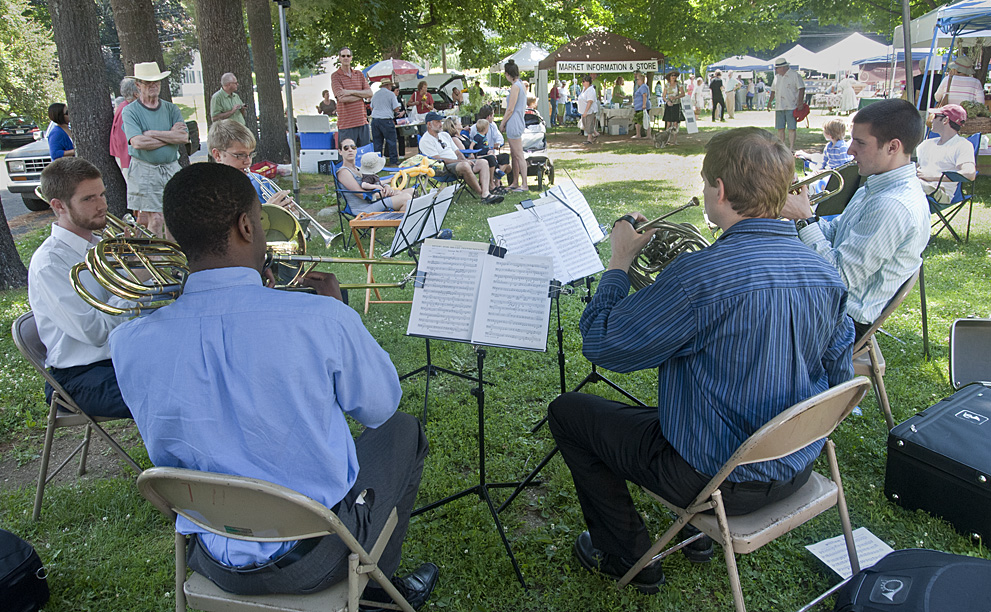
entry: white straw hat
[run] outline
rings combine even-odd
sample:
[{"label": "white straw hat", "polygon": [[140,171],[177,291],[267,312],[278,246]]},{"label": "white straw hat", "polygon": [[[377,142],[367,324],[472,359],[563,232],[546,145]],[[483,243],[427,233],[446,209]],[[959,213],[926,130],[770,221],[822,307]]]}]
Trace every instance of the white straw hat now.
[{"label": "white straw hat", "polygon": [[160,72],[157,62],[142,62],[134,65],[134,79],[149,82],[159,81],[169,76],[171,71]]}]

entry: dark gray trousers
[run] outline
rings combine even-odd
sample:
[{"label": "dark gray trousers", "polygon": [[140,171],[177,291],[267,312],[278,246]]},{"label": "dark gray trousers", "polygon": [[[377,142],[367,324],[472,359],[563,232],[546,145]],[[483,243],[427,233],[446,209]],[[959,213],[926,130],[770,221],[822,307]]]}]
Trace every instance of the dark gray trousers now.
[{"label": "dark gray trousers", "polygon": [[[366,429],[355,442],[359,468],[357,480],[349,493],[333,510],[366,551],[372,547],[393,508],[397,509],[398,523],[378,563],[385,576],[392,576],[400,564],[402,544],[416,497],[428,448],[419,420],[406,413],[398,412],[377,429]],[[348,549],[338,536],[332,535],[310,541],[301,542],[282,557],[260,566],[233,568],[217,562],[193,536],[187,551],[187,562],[190,568],[208,578],[225,591],[248,595],[275,593],[310,593],[323,590],[346,578]],[[300,557],[298,553],[300,547],[314,547]],[[361,492],[365,492],[363,504],[355,504]]]}]

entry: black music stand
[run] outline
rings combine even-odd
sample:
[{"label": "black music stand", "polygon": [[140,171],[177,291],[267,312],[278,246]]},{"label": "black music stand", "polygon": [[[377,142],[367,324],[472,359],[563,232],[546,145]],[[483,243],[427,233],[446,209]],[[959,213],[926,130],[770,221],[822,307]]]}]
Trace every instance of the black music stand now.
[{"label": "black music stand", "polygon": [[518,580],[524,589],[528,589],[525,581],[489,492],[490,488],[524,487],[528,485],[517,482],[487,482],[485,462],[485,420],[484,416],[485,400],[484,384],[491,384],[483,380],[483,368],[486,348],[475,345],[477,360],[477,377],[471,377],[446,370],[442,370],[478,383],[470,392],[476,397],[478,414],[478,453],[479,479],[477,484],[437,501],[414,510],[411,515],[415,516],[439,507],[471,494],[477,494],[479,499],[485,502],[495,524],[511,562]]},{"label": "black music stand", "polygon": [[[515,489],[510,495],[500,506],[497,511],[501,512],[528,486],[535,486],[542,483],[534,480],[540,472],[559,451],[559,447],[556,445],[523,480],[518,482]],[[575,388],[572,392],[578,392],[586,385],[600,382],[604,383],[641,407],[647,407],[647,405],[599,372],[595,363],[591,363],[591,370]],[[565,378],[565,363],[563,347],[563,329],[561,324],[559,298],[560,291],[554,296],[557,300],[558,344],[558,354],[561,388],[561,394],[567,392]],[[584,279],[586,287],[586,295],[582,296],[582,301],[587,304],[591,301],[593,276],[589,276]],[[539,422],[532,427],[531,433],[535,433],[548,421],[546,414]]]},{"label": "black music stand", "polygon": [[[416,260],[415,248],[425,240],[434,237],[440,232],[440,228],[454,199],[454,189],[449,187],[437,192],[427,206],[420,208],[414,207],[418,200],[428,197],[430,194],[414,198],[406,212],[399,227],[397,228],[393,243],[384,256],[388,257],[394,257],[403,252],[408,250]],[[452,190],[446,195],[448,189]]]}]

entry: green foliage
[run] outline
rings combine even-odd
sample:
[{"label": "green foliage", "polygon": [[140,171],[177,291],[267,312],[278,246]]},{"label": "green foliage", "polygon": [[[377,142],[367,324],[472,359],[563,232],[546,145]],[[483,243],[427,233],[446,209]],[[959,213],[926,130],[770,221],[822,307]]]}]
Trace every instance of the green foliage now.
[{"label": "green foliage", "polygon": [[34,11],[27,0],[0,0],[0,75],[0,115],[27,115],[41,123],[47,118],[47,108],[50,103],[64,98],[61,79],[58,69],[55,46],[50,29],[39,24],[34,17]]}]

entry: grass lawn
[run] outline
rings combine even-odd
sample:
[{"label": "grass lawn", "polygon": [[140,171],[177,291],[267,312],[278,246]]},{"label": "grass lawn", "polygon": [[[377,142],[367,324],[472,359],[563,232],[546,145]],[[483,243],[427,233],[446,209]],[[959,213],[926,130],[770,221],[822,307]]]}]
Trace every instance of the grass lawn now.
[{"label": "grass lawn", "polygon": [[[484,503],[470,496],[413,519],[404,548],[404,570],[430,560],[441,568],[440,584],[425,609],[463,611],[725,610],[733,606],[722,556],[707,566],[692,566],[678,553],[663,562],[668,582],[659,595],[645,596],[584,571],[571,554],[574,539],[585,527],[568,470],[558,456],[543,471],[544,484],[522,495],[501,515],[530,590],[520,589]],[[52,597],[47,612],[174,609],[171,525],[138,495],[132,478],[121,472],[115,477],[71,479],[47,488],[41,522],[30,521],[34,483],[28,478],[8,478],[0,491],[0,524],[33,542],[49,570]],[[932,239],[925,255],[932,361],[924,361],[918,287],[889,320],[879,341],[887,361],[885,383],[897,423],[952,393],[947,370],[949,325],[957,317],[988,316],[986,289],[991,272],[991,179],[979,178],[970,243],[959,245],[944,235]],[[641,210],[650,218],[674,209],[700,193],[701,146],[717,129],[706,126],[698,136],[681,137],[678,147],[659,151],[646,142],[607,136],[592,150],[582,151],[572,130],[554,130],[549,139],[559,181],[570,174],[585,194],[600,222],[608,224],[628,211]],[[988,550],[955,532],[947,523],[921,512],[908,512],[883,497],[886,429],[872,393],[862,402],[863,416],[849,418],[834,434],[854,528],[865,526],[896,549],[922,547],[991,558]],[[546,427],[529,433],[559,389],[555,339],[552,329],[546,354],[489,348],[485,376],[496,384],[486,389],[488,469],[491,481],[520,479],[554,446]],[[803,546],[841,533],[836,511],[831,511],[755,553],[737,558],[750,610],[794,610],[837,581]],[[467,382],[443,375],[431,381],[427,434],[431,445],[418,501],[426,504],[476,483],[477,479],[476,404]],[[35,466],[41,448],[45,414],[41,380],[21,358],[7,332],[0,336],[0,459],[13,466]],[[375,305],[364,319],[370,332],[390,354],[400,375],[425,363],[424,341],[405,336],[409,305]],[[521,193],[490,207],[468,197],[451,210],[445,223],[459,240],[489,240],[487,217],[512,211]],[[561,298],[568,387],[573,388],[589,371],[577,326],[584,305],[577,294]],[[434,342],[432,354],[435,364],[471,374],[475,367],[474,352],[469,345]],[[656,402],[656,374],[650,371],[609,377],[646,402]],[[28,308],[25,289],[0,293],[0,325],[4,330]],[[404,380],[401,409],[419,415],[423,407],[424,377]],[[668,514],[635,490],[634,494],[653,534],[660,534],[670,522]],[[303,182],[302,203],[313,212],[330,203],[320,178],[310,176]],[[151,466],[133,428],[118,427],[137,462]],[[44,229],[21,237],[19,244],[25,262],[47,233]],[[822,146],[819,130],[802,129],[798,147]],[[358,282],[363,275],[361,267],[334,267],[343,282]],[[671,218],[702,226],[702,211],[695,207]],[[388,290],[388,299],[411,299],[412,289]],[[382,281],[403,273],[383,266],[375,272]],[[352,291],[351,305],[361,311],[365,296]],[[612,397],[603,385],[586,389]],[[609,244],[599,246],[604,262],[609,257]],[[327,252],[312,241],[312,253]],[[498,505],[506,492],[493,493]]]}]

